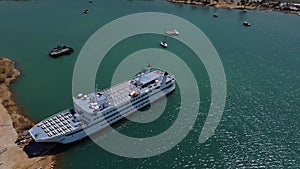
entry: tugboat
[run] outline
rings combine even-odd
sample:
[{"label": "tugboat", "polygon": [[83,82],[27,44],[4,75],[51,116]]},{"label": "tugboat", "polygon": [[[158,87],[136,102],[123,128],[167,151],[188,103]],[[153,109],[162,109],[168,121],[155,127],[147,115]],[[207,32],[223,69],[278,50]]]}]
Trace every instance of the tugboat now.
[{"label": "tugboat", "polygon": [[244,20],[243,25],[246,26],[250,27],[251,25],[249,22],[245,21]]},{"label": "tugboat", "polygon": [[63,55],[69,55],[74,51],[73,48],[67,46],[63,46],[59,45],[58,46],[52,49],[49,54],[50,56],[56,58]]}]

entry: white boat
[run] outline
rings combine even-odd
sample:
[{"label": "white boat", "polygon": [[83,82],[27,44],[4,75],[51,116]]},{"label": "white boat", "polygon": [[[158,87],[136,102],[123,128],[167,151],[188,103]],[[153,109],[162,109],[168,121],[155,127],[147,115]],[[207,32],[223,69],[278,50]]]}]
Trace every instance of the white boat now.
[{"label": "white boat", "polygon": [[[167,48],[168,44],[167,46],[166,35],[166,33],[164,35],[164,40],[160,42],[160,44],[163,48]],[[166,28],[165,27],[165,32],[166,32]]]},{"label": "white boat", "polygon": [[161,98],[175,90],[175,77],[165,71],[154,69],[149,65],[145,70],[141,72],[131,79],[113,86],[107,89],[100,91],[96,87],[95,91],[88,94],[79,94],[75,97],[73,99],[74,108],[68,109],[60,112],[50,117],[45,119],[34,126],[28,131],[35,142],[56,142],[64,144],[74,142],[94,133],[95,133],[108,126],[135,112],[140,109]]},{"label": "white boat", "polygon": [[162,47],[167,48],[167,46],[168,46],[166,41],[161,41],[160,44]]},{"label": "white boat", "polygon": [[166,34],[171,36],[174,35],[179,35],[180,34],[177,30],[173,29],[175,30],[166,31]]}]

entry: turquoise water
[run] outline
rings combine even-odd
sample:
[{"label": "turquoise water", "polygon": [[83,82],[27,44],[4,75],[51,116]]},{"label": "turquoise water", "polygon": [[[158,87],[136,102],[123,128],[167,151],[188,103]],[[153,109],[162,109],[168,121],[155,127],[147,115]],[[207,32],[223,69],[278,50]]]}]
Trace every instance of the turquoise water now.
[{"label": "turquoise water", "polygon": [[[59,156],[63,159],[61,166],[66,169],[83,168],[228,168],[300,168],[300,123],[299,105],[300,97],[300,61],[299,57],[300,47],[300,16],[290,15],[275,12],[251,11],[244,13],[240,11],[169,3],[164,1],[135,1],[123,0],[95,1],[91,4],[83,1],[63,1],[53,0],[51,1],[28,1],[24,2],[0,1],[0,55],[8,57],[16,61],[17,67],[22,72],[22,76],[14,83],[13,88],[14,93],[23,113],[34,120],[39,121],[58,111],[72,106],[71,93],[73,68],[80,50],[91,34],[107,23],[122,16],[138,12],[147,12],[152,11],[170,13],[186,19],[194,24],[206,34],[217,50],[225,70],[227,83],[227,99],[224,114],[214,136],[202,144],[198,143],[199,134],[206,118],[210,102],[210,87],[207,74],[203,65],[187,47],[174,39],[170,39],[169,44],[173,44],[168,49],[182,58],[189,66],[196,75],[201,97],[200,111],[196,122],[189,134],[182,142],[166,153],[154,157],[139,159],[134,159],[122,157],[112,154],[99,147],[89,140],[84,141]],[[98,73],[97,82],[101,81],[100,88],[109,86],[113,70],[122,59],[132,52],[145,48],[160,48],[157,44],[161,39],[160,35],[147,34],[132,37],[120,42],[108,53],[106,63]],[[177,90],[168,98],[168,107],[162,116],[157,120],[147,125],[142,125],[128,121],[124,121],[114,126],[120,131],[131,136],[145,136],[144,131],[159,133],[170,126],[177,116],[176,109],[179,105],[179,91]],[[72,46],[76,51],[71,55],[55,59],[48,57],[48,51],[59,43]],[[249,29],[241,25],[244,20],[248,20],[252,25]],[[91,11],[87,16],[81,13],[86,7]],[[216,11],[219,15],[218,19],[211,17]]]}]

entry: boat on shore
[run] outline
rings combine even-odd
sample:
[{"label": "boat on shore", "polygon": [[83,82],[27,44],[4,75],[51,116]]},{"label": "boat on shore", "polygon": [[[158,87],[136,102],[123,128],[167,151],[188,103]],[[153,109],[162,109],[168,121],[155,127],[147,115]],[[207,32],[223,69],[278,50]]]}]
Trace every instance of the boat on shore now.
[{"label": "boat on shore", "polygon": [[79,93],[77,96],[73,97],[73,103],[74,107],[55,114],[50,117],[43,120],[34,126],[29,131],[29,133],[35,142],[53,142],[67,144],[81,139],[87,136],[95,133],[137,111],[145,107],[175,90],[175,77],[167,72],[159,69],[154,69],[149,64],[146,69],[140,72],[131,79],[113,86],[107,89],[99,91],[96,86],[95,90],[88,94],[83,94]]},{"label": "boat on shore", "polygon": [[65,46],[58,45],[58,46],[52,49],[49,54],[50,56],[55,58],[61,56],[65,55],[69,55],[74,52],[74,49],[70,47],[63,45]]}]

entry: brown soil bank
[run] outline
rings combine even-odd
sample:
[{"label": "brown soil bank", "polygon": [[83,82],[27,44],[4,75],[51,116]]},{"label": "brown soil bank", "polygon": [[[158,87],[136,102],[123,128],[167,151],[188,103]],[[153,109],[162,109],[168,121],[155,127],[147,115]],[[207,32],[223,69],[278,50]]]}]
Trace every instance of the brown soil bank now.
[{"label": "brown soil bank", "polygon": [[28,158],[27,154],[22,150],[22,145],[15,144],[16,139],[24,134],[33,124],[29,119],[20,114],[19,110],[11,96],[11,93],[9,89],[9,85],[13,82],[20,73],[14,66],[14,62],[6,58],[0,58],[0,168],[7,169],[34,169],[39,168],[48,169],[53,168],[55,156],[49,156],[32,158]]}]

